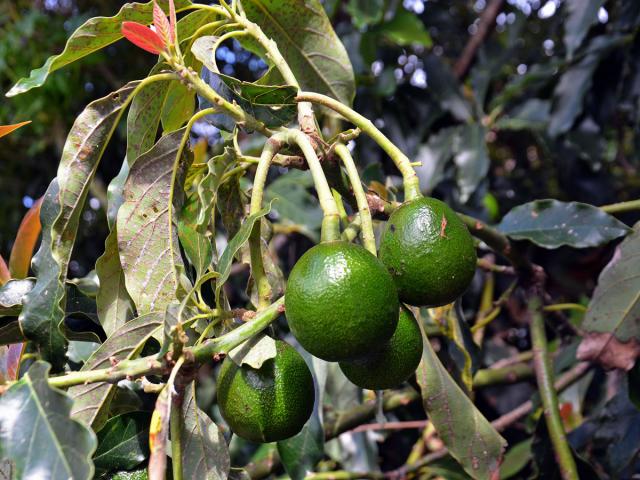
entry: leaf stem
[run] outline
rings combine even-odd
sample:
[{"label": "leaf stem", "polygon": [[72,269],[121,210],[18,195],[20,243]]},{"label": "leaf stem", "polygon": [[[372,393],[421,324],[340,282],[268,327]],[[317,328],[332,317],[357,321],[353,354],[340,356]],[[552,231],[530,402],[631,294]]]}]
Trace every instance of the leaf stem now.
[{"label": "leaf stem", "polygon": [[334,110],[359,128],[373,139],[389,156],[402,174],[403,178],[405,197],[405,201],[413,200],[422,196],[420,190],[418,177],[408,157],[379,130],[372,122],[349,107],[330,97],[318,93],[306,92],[301,92],[295,99],[300,102],[310,102],[319,104]]},{"label": "leaf stem", "polygon": [[[258,291],[258,302],[257,309],[260,310],[268,306],[271,300],[272,290],[264,266],[262,254],[261,223],[259,219],[254,225],[250,235],[249,241],[251,272]],[[262,152],[260,158],[254,178],[251,198],[250,211],[250,215],[258,213],[262,207],[264,190],[269,170],[273,157],[277,154],[286,138],[284,133],[277,133],[268,139]]]},{"label": "leaf stem", "polygon": [[306,134],[299,130],[295,129],[285,129],[288,144],[289,143],[297,144],[302,151],[307,162],[312,175],[320,204],[324,214],[321,230],[321,241],[331,241],[340,239],[340,228],[339,226],[340,218],[338,209],[320,162]]},{"label": "leaf stem", "polygon": [[377,255],[375,239],[371,214],[364,189],[354,161],[348,149],[342,142],[335,146],[335,152],[342,161],[344,165],[355,196],[358,209],[360,215],[362,239],[364,247],[374,255]]},{"label": "leaf stem", "polygon": [[606,205],[599,207],[603,212],[612,214],[615,213],[620,213],[632,211],[640,210],[640,199],[628,201]]},{"label": "leaf stem", "polygon": [[529,306],[531,317],[531,323],[530,327],[534,356],[533,363],[539,390],[544,410],[545,419],[562,478],[566,480],[578,480],[577,469],[573,455],[567,441],[559,411],[558,398],[553,382],[553,370],[548,350],[544,321],[541,311],[541,301],[537,296],[530,299]]}]

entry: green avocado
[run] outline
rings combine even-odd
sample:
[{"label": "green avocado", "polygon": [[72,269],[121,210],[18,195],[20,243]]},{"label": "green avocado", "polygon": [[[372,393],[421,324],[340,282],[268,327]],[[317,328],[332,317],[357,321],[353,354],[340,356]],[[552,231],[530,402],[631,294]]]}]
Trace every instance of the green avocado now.
[{"label": "green avocado", "polygon": [[356,385],[371,390],[381,390],[395,387],[408,379],[415,371],[421,359],[423,347],[422,335],[416,320],[412,313],[403,307],[400,311],[399,320],[395,331],[391,338],[379,350],[364,358],[350,362],[340,362],[340,368],[347,378]]},{"label": "green avocado", "polygon": [[329,361],[351,360],[364,356],[379,347],[391,337],[397,324],[399,303],[394,282],[382,263],[363,247],[343,241],[333,241],[314,246],[301,257],[292,270],[288,280],[285,301],[285,312],[292,333],[304,348],[316,357]]},{"label": "green avocado", "polygon": [[222,364],[218,378],[217,400],[223,417],[233,432],[243,438],[256,443],[265,443],[278,441],[291,437],[300,431],[312,413],[315,396],[314,381],[307,365],[303,358],[292,346],[281,340],[276,340],[276,357],[265,361],[259,370],[246,365],[239,366],[228,356]]},{"label": "green avocado", "polygon": [[424,197],[405,203],[391,214],[381,238],[379,257],[393,276],[401,302],[417,306],[441,306],[452,302],[467,289],[475,273],[477,257],[473,240],[466,226],[453,210],[444,203],[436,199]]}]

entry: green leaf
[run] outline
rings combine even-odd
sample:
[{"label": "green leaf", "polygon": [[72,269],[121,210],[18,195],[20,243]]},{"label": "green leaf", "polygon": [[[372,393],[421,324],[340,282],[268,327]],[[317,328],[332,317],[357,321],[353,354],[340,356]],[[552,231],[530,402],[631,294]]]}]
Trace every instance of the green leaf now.
[{"label": "green leaf", "polygon": [[21,312],[23,297],[29,293],[33,288],[36,282],[31,278],[26,279],[16,280],[10,280],[5,284],[0,287],[0,317],[9,316],[16,316]]},{"label": "green leaf", "polygon": [[[48,59],[43,66],[31,71],[30,77],[20,79],[6,95],[10,97],[20,94],[43,85],[49,74],[92,53],[97,51],[121,39],[121,25],[123,21],[133,21],[145,24],[152,23],[153,2],[142,3],[126,3],[120,10],[117,15],[110,17],[97,17],[88,20],[74,32],[68,40],[63,52]],[[191,0],[175,0],[176,9],[183,9],[191,4]],[[166,12],[168,4],[167,0],[159,0],[159,4]]]},{"label": "green leaf", "polygon": [[[130,166],[134,165],[139,156],[146,152],[154,145],[156,138],[162,110],[165,99],[170,86],[180,82],[163,81],[156,81],[145,85],[136,95],[132,102],[128,113],[127,122],[127,161]],[[163,63],[153,68],[151,74],[163,67]]]},{"label": "green leaf", "polygon": [[264,362],[277,356],[275,339],[263,334],[258,334],[247,340],[230,351],[228,355],[236,365],[241,366],[245,364],[257,370],[261,368]]},{"label": "green leaf", "polygon": [[49,387],[47,379],[50,365],[41,361],[36,361],[21,380],[12,385],[0,399],[0,452],[3,458],[10,459],[15,465],[15,478],[38,478],[86,480],[93,478],[94,467],[90,457],[97,446],[94,433],[79,422],[69,417],[72,401],[66,393]]},{"label": "green leaf", "polygon": [[565,245],[577,248],[600,246],[627,234],[631,230],[626,225],[596,207],[587,204],[576,202],[562,202],[550,199],[533,201],[516,207],[506,214],[498,228],[502,232],[512,238],[519,240],[528,240],[544,248],[553,249]]},{"label": "green leaf", "polygon": [[640,352],[640,326],[638,322],[640,315],[640,249],[640,225],[637,224],[632,232],[617,248],[612,259],[601,273],[581,327],[585,333],[577,354],[580,359],[596,361],[610,368],[632,369]]},{"label": "green leaf", "polygon": [[98,446],[93,458],[95,466],[97,471],[129,470],[134,468],[147,458],[149,453],[148,438],[150,417],[149,413],[140,411],[117,416],[109,419],[97,435],[98,441]]},{"label": "green leaf", "polygon": [[182,189],[182,177],[188,166],[188,156],[183,152],[182,158],[176,158],[185,129],[163,136],[151,150],[140,156],[132,167],[124,189],[125,200],[118,212],[117,223],[118,247],[127,290],[136,305],[138,314],[165,310],[166,306],[185,290],[184,266],[180,252],[176,225],[177,217],[176,210],[180,210],[179,193]]},{"label": "green leaf", "polygon": [[254,225],[257,220],[268,214],[271,210],[271,203],[268,206],[253,214],[246,218],[235,236],[229,242],[219,260],[218,269],[220,276],[216,284],[216,299],[222,287],[230,275],[232,263],[236,254],[240,249],[248,240]]},{"label": "green leaf", "polygon": [[463,96],[461,91],[460,84],[448,67],[444,64],[440,58],[430,53],[425,59],[424,67],[428,77],[428,88],[443,110],[450,112],[456,119],[467,123],[472,117],[471,106]]},{"label": "green leaf", "polygon": [[192,194],[187,199],[178,220],[178,234],[180,242],[189,261],[196,271],[196,278],[201,277],[212,263],[213,255],[212,238],[201,232],[197,225],[198,217],[204,206],[200,203],[200,199],[197,194]]},{"label": "green leaf", "polygon": [[202,9],[198,9],[186,15],[177,22],[177,37],[181,43],[188,43],[187,41],[191,39],[197,30],[220,17],[217,13],[209,10]]},{"label": "green leaf", "polygon": [[324,449],[324,430],[316,410],[299,433],[292,437],[277,443],[278,452],[286,472],[292,480],[303,480],[310,472],[315,470],[317,463],[323,459],[325,454]]},{"label": "green leaf", "polygon": [[195,396],[196,392],[195,382],[191,382],[185,390],[181,411],[184,424],[181,433],[183,474],[185,479],[221,480],[226,479],[230,471],[230,458],[226,442],[221,432],[211,418],[198,407]]},{"label": "green leaf", "polygon": [[408,11],[402,7],[399,7],[393,19],[379,26],[374,31],[383,35],[393,42],[400,46],[419,45],[426,47],[431,47],[433,42],[423,23],[417,15]]},{"label": "green leaf", "polygon": [[355,83],[353,70],[347,52],[337,36],[319,0],[293,0],[285,2],[273,0],[242,0],[241,3],[249,19],[258,24],[269,38],[276,42],[281,53],[300,83],[302,89],[329,95],[347,105],[351,106],[355,93]]},{"label": "green leaf", "polygon": [[[202,62],[206,69],[203,78],[214,90],[227,100],[235,102],[245,111],[257,119],[265,123],[266,127],[275,128],[289,124],[296,118],[297,106],[295,99],[297,88],[293,86],[269,85],[241,81],[232,77],[218,73],[214,61],[218,38],[213,36],[203,36],[195,40],[191,49],[195,57]],[[201,107],[211,105],[201,97],[200,102]]]},{"label": "green leaf", "polygon": [[80,219],[89,189],[103,153],[138,82],[131,82],[119,90],[89,104],[77,118],[67,138],[58,170],[58,176],[51,183],[45,195],[41,209],[42,239],[40,248],[33,260],[33,266],[37,274],[37,282],[32,291],[26,296],[20,318],[22,328],[26,336],[34,342],[45,359],[51,360],[54,370],[60,370],[64,362],[64,347],[66,342],[60,329],[64,318],[65,300],[65,284],[68,266]]},{"label": "green leaf", "polygon": [[126,289],[124,273],[120,261],[117,238],[117,226],[114,225],[105,242],[105,251],[96,263],[96,269],[100,282],[97,298],[97,314],[103,329],[108,337],[125,323],[134,317],[134,305]]},{"label": "green leaf", "polygon": [[384,13],[384,0],[349,0],[345,10],[351,15],[353,24],[359,29],[363,29],[366,26],[380,22],[382,20]]},{"label": "green leaf", "polygon": [[292,170],[280,176],[268,185],[264,193],[266,201],[277,200],[274,207],[279,223],[301,225],[305,227],[311,237],[316,237],[321,225],[323,215],[316,198],[307,190],[313,186],[313,179],[308,171]]},{"label": "green leaf", "polygon": [[581,46],[582,42],[591,26],[598,20],[598,12],[604,3],[604,0],[590,0],[586,2],[583,0],[568,0],[564,3],[568,13],[566,21],[564,23],[565,34],[563,39],[567,52],[567,57],[571,59],[575,51]]},{"label": "green leaf", "polygon": [[191,117],[195,110],[195,92],[186,85],[180,82],[172,82],[169,86],[162,108],[161,117],[162,126],[165,133],[174,131],[182,127]]},{"label": "green leaf", "polygon": [[484,126],[478,123],[472,123],[464,126],[460,131],[460,137],[455,149],[454,162],[457,168],[456,175],[456,179],[460,193],[460,201],[466,203],[479,184],[486,176],[489,169],[489,159],[485,141],[486,129]]},{"label": "green leaf", "polygon": [[509,449],[505,455],[504,463],[500,466],[500,480],[506,480],[515,476],[531,461],[532,457],[531,447],[532,445],[532,439],[526,439],[526,440],[519,442]]},{"label": "green leaf", "polygon": [[585,56],[579,62],[567,69],[561,77],[554,90],[554,105],[551,120],[548,127],[548,132],[551,137],[555,137],[568,131],[582,111],[584,97],[591,87],[593,74],[601,61],[611,49],[623,41],[620,36],[613,35],[595,37],[591,42]]},{"label": "green leaf", "polygon": [[[80,371],[85,371],[111,367],[111,359],[118,361],[131,359],[138,355],[146,342],[157,329],[162,325],[163,315],[159,313],[151,313],[139,317],[128,322],[115,331],[91,356]],[[69,389],[69,394],[74,400],[72,416],[90,426],[97,431],[105,424],[110,402],[117,389],[116,385],[109,383],[100,383],[74,386]]]},{"label": "green leaf", "polygon": [[149,480],[148,473],[146,468],[138,470],[132,471],[127,471],[117,472],[112,475],[108,477],[107,476],[108,480]]},{"label": "green leaf", "polygon": [[424,347],[422,358],[416,374],[418,383],[421,388],[424,408],[449,452],[463,467],[473,479],[488,479],[497,478],[506,442],[453,380],[436,355],[420,323]]},{"label": "green leaf", "polygon": [[0,345],[9,345],[18,343],[26,340],[18,322],[14,317],[10,319],[0,321]]},{"label": "green leaf", "polygon": [[510,112],[502,116],[495,124],[495,128],[499,130],[523,130],[527,129],[540,131],[544,132],[550,118],[551,102],[547,100],[541,100],[537,98],[532,98],[515,108]]}]

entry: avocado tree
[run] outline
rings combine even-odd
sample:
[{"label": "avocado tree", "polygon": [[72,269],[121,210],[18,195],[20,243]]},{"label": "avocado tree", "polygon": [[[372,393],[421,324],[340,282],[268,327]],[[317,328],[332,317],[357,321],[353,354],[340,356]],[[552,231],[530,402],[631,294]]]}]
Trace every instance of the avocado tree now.
[{"label": "avocado tree", "polygon": [[[550,104],[534,98],[511,110],[519,90],[542,87],[560,69],[566,69],[557,89],[565,89],[595,68],[603,53],[620,46],[633,49],[640,11],[620,1],[620,31],[580,47],[604,2],[568,2],[567,62],[498,87],[492,110],[484,116],[491,66],[479,61],[473,77],[476,98],[468,100],[458,87],[495,22],[503,1],[487,5],[476,34],[451,72],[442,66],[426,69],[443,102],[430,122],[455,120],[432,136],[412,161],[382,124],[354,110],[356,80],[350,56],[329,19],[338,2],[235,0],[212,5],[180,0],[125,4],[115,16],[90,18],[71,35],[63,51],[13,85],[8,98],[42,86],[53,73],[125,37],[140,54],[158,57],[149,75],[88,104],[68,133],[56,176],[20,225],[8,266],[0,256],[0,332],[2,369],[0,435],[1,470],[8,478],[262,478],[284,472],[291,478],[527,478],[626,478],[639,470],[640,437],[627,429],[620,466],[582,459],[596,433],[616,428],[622,410],[637,426],[637,358],[640,353],[637,269],[638,231],[612,215],[640,209],[637,199],[598,208],[588,203],[543,199],[517,205],[498,222],[470,216],[429,195],[452,157],[457,171],[456,207],[475,196],[488,169],[485,139],[499,131],[535,130],[541,112],[550,115]],[[89,191],[107,147],[118,128],[126,128],[126,153],[119,174],[109,181],[106,215],[109,233],[91,274],[72,279],[69,269]],[[550,275],[530,252],[531,243],[543,249],[602,247],[620,241],[591,297],[564,299],[549,288]],[[383,15],[388,2],[349,2],[346,8],[358,30],[342,37],[361,36],[360,54],[367,57],[367,36],[388,36],[401,45],[431,43],[427,30],[401,5],[391,19]],[[488,345],[486,335],[507,306],[525,327],[531,346],[519,352]],[[390,468],[375,457],[376,439],[362,431],[390,432],[412,430],[401,443],[402,460]],[[530,379],[531,396],[500,413],[482,391]],[[553,137],[569,132],[580,112],[561,92],[556,97]],[[260,72],[251,79],[221,65],[230,44],[243,51]],[[296,235],[304,239],[285,275],[277,238]],[[601,396],[605,368],[628,373],[629,384],[609,380],[616,395]],[[377,162],[359,162],[366,150],[384,154],[396,171],[385,179]],[[220,140],[212,146],[196,132],[210,129]],[[496,277],[507,278],[506,287],[496,288]],[[40,234],[39,250],[28,265]],[[0,129],[0,136],[21,126]],[[616,436],[601,433],[604,443]]]}]

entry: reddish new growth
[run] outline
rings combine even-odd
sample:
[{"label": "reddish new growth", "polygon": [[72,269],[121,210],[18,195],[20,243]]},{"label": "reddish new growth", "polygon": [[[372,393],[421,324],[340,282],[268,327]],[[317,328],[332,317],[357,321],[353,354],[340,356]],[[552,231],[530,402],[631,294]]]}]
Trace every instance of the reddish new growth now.
[{"label": "reddish new growth", "polygon": [[176,38],[176,17],[175,6],[173,0],[169,0],[170,16],[169,20],[164,12],[154,0],[153,10],[153,29],[137,22],[126,21],[122,23],[121,31],[124,37],[140,48],[154,54],[159,54],[167,50],[171,45],[175,44]]}]

